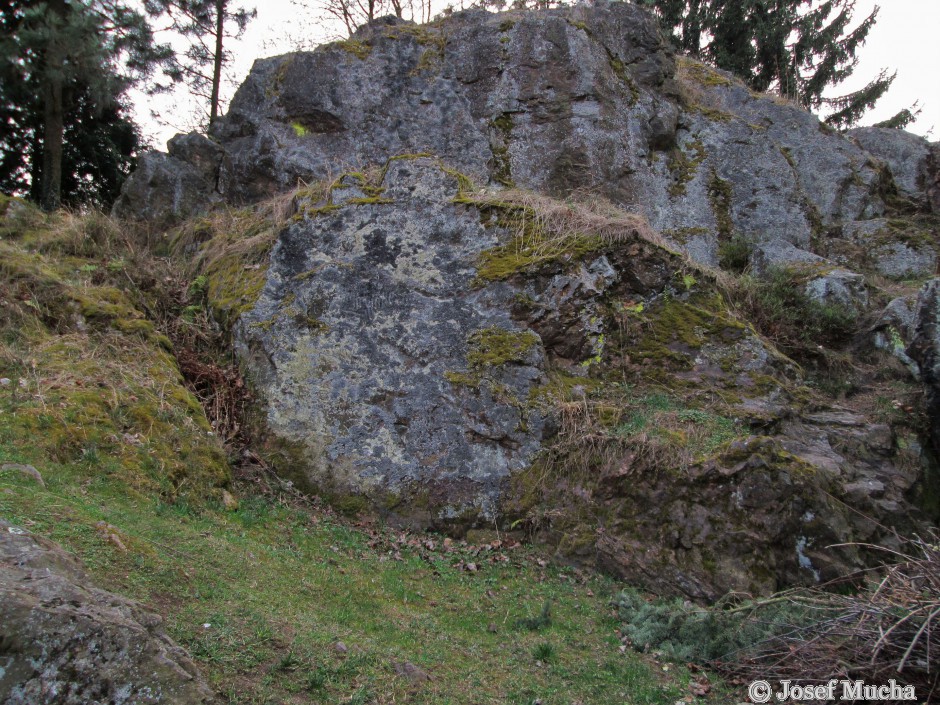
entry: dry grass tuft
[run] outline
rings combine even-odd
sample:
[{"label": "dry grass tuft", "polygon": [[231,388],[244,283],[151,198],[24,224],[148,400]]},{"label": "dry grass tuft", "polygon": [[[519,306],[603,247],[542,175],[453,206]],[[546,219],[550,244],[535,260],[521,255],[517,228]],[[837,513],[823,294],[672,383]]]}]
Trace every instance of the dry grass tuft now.
[{"label": "dry grass tuft", "polygon": [[542,252],[555,251],[563,241],[578,237],[596,237],[606,245],[629,241],[639,237],[663,249],[667,247],[663,239],[650,225],[647,219],[642,215],[629,212],[598,195],[585,193],[576,193],[564,201],[540,194],[516,189],[512,189],[476,198],[481,205],[490,205],[512,209],[517,216],[517,234],[520,245]]},{"label": "dry grass tuft", "polygon": [[512,245],[518,250],[533,250],[548,259],[557,251],[566,249],[566,244],[584,237],[594,237],[606,245],[629,242],[635,239],[640,239],[679,258],[678,268],[696,274],[715,285],[718,291],[730,302],[744,295],[741,278],[730,272],[697,262],[684,252],[677,252],[649,222],[644,215],[628,211],[600,195],[582,191],[574,193],[564,201],[544,195],[516,189],[511,189],[490,193],[476,193],[469,197],[470,201],[482,206],[490,206],[512,210],[514,216],[510,221],[516,229]]}]

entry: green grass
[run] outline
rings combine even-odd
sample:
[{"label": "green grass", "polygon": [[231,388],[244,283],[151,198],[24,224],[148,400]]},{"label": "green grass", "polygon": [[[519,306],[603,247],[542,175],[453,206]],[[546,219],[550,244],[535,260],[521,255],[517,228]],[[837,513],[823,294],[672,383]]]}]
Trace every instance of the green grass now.
[{"label": "green grass", "polygon": [[716,452],[726,443],[742,436],[744,432],[735,420],[706,409],[687,408],[679,398],[660,393],[654,393],[629,401],[623,408],[630,411],[624,414],[623,421],[612,430],[614,435],[627,440],[633,439],[641,435],[670,444],[678,444],[686,451],[691,459],[702,459]]},{"label": "green grass", "polygon": [[[545,703],[673,703],[685,692],[686,673],[666,680],[639,655],[619,653],[615,618],[608,602],[620,586],[599,576],[580,582],[568,568],[540,567],[526,548],[507,550],[508,562],[488,562],[486,552],[470,557],[468,548],[429,551],[404,545],[392,552],[398,534],[357,529],[332,516],[262,498],[242,497],[238,511],[227,513],[212,505],[199,509],[131,493],[119,478],[76,463],[59,464],[31,455],[26,448],[1,443],[0,461],[32,462],[43,472],[47,489],[13,472],[0,475],[0,517],[54,540],[83,559],[100,586],[145,601],[166,617],[167,632],[189,650],[213,685],[232,702],[298,702],[527,703],[538,697]],[[431,675],[431,680],[416,684],[397,674],[392,664],[409,661]],[[94,524],[100,520],[116,526],[128,550],[126,554],[101,537]],[[461,569],[459,562],[473,560],[480,568],[474,574]],[[338,640],[349,647],[344,655],[334,647]]]}]

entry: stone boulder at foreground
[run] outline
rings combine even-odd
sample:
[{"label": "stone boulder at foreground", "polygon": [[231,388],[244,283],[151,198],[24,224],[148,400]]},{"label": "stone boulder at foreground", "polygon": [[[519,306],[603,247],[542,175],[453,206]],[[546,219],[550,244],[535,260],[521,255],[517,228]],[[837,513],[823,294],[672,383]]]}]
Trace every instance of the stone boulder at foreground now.
[{"label": "stone boulder at foreground", "polygon": [[544,377],[544,350],[539,337],[511,317],[516,290],[504,284],[474,289],[475,263],[482,252],[497,245],[499,230],[484,227],[476,210],[454,202],[458,181],[429,160],[390,162],[379,197],[365,197],[354,178],[333,188],[328,205],[300,201],[298,217],[282,232],[273,251],[267,282],[256,306],[239,320],[236,341],[268,403],[268,427],[275,435],[302,446],[308,474],[322,492],[365,494],[376,504],[424,506],[452,519],[464,513],[494,517],[501,482],[530,463],[542,441],[544,420],[526,406],[531,394]]},{"label": "stone boulder at foreground", "polygon": [[213,694],[184,650],[172,641],[161,628],[161,618],[138,603],[94,587],[78,561],[47,540],[0,520],[0,701],[9,705],[201,705],[213,702]]}]

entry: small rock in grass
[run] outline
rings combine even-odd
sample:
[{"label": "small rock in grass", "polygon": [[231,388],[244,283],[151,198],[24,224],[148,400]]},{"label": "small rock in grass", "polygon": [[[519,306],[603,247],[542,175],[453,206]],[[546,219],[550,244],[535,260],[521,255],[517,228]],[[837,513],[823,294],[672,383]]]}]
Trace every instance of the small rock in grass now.
[{"label": "small rock in grass", "polygon": [[228,511],[236,511],[239,507],[239,503],[237,499],[227,490],[222,490],[222,500],[224,508]]},{"label": "small rock in grass", "polygon": [[431,680],[430,675],[422,669],[409,662],[393,662],[392,664],[395,671],[398,675],[402,676],[415,683]]},{"label": "small rock in grass", "polygon": [[0,467],[0,471],[10,471],[19,472],[28,476],[34,479],[43,487],[45,487],[44,481],[41,475],[37,469],[31,465],[28,465],[16,463],[5,463]]}]

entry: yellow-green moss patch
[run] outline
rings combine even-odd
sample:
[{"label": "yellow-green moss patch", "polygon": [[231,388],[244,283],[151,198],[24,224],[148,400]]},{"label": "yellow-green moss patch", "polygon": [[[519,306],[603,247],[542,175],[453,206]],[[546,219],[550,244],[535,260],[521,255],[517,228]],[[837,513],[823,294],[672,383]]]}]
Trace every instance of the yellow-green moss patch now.
[{"label": "yellow-green moss patch", "polygon": [[694,178],[701,164],[707,156],[704,146],[700,139],[695,139],[688,144],[688,150],[682,147],[678,147],[672,152],[669,162],[668,167],[673,176],[673,181],[669,187],[669,195],[674,198],[686,194],[686,184]]},{"label": "yellow-green moss patch", "polygon": [[469,336],[468,341],[469,349],[467,355],[467,363],[472,369],[481,370],[511,363],[524,363],[531,349],[539,343],[539,337],[531,331],[512,331],[497,327],[490,327],[476,331]]},{"label": "yellow-green moss patch", "polygon": [[690,78],[700,85],[706,87],[722,87],[734,85],[732,80],[723,75],[715,69],[703,63],[684,57],[677,57],[677,65],[682,75]]},{"label": "yellow-green moss patch", "polygon": [[336,47],[354,56],[360,60],[365,60],[371,54],[372,46],[366,42],[350,39],[335,42]]}]

